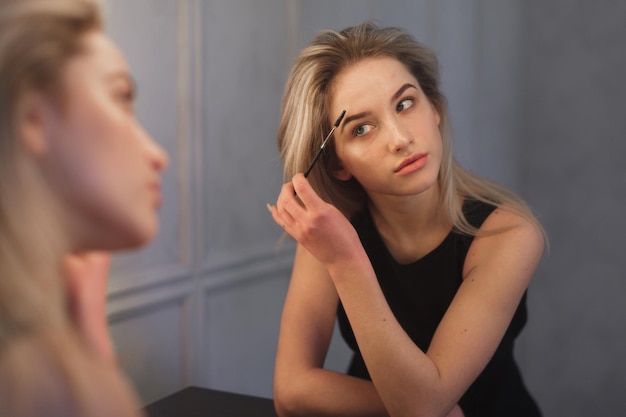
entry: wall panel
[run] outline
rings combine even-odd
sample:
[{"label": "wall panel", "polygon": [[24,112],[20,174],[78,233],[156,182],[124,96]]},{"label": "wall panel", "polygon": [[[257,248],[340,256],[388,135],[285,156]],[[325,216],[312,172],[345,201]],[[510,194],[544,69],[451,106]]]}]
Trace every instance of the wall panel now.
[{"label": "wall panel", "polygon": [[273,222],[265,206],[277,196],[283,180],[275,141],[282,90],[286,75],[285,30],[286,26],[284,1],[253,2],[238,0],[215,0],[203,3],[203,55],[202,67],[204,100],[202,132],[203,146],[202,186],[204,199],[201,203],[201,210],[204,216],[200,231],[204,239],[201,248],[204,268],[219,268],[248,259],[260,259],[272,254],[280,232]]},{"label": "wall panel", "polygon": [[184,317],[183,304],[181,300],[174,299],[160,304],[142,308],[137,308],[134,312],[126,311],[122,318],[111,320],[111,327],[119,362],[136,388],[141,399],[145,404],[154,401],[182,388],[186,385],[183,379],[184,371],[183,341],[184,337],[181,326]]}]

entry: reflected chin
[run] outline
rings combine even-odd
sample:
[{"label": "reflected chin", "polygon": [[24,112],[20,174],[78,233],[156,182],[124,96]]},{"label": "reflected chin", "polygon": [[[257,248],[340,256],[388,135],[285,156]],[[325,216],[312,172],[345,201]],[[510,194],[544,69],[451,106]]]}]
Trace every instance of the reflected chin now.
[{"label": "reflected chin", "polygon": [[144,218],[142,222],[131,224],[126,224],[125,227],[121,227],[114,231],[109,230],[107,239],[98,243],[93,246],[101,246],[90,248],[92,249],[112,251],[122,251],[140,249],[152,241],[155,237],[158,231],[159,223],[155,216],[149,220]]},{"label": "reflected chin", "polygon": [[149,224],[145,224],[135,230],[135,233],[132,234],[126,242],[125,247],[120,248],[120,250],[129,249],[138,249],[146,245],[154,239],[158,231],[159,222],[155,220]]}]

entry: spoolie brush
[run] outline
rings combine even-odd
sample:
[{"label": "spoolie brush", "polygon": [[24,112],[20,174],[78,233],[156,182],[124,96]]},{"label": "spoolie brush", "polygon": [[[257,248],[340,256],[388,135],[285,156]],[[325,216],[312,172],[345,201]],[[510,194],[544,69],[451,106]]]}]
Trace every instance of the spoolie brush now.
[{"label": "spoolie brush", "polygon": [[304,175],[305,179],[309,175],[312,169],[319,158],[332,135],[335,130],[340,124],[344,117],[347,110],[343,110],[343,111],[322,143],[319,150],[305,172]]}]

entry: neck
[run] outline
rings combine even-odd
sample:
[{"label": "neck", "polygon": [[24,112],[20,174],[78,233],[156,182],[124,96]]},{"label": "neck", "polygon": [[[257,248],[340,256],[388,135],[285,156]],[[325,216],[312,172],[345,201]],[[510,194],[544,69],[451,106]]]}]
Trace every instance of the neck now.
[{"label": "neck", "polygon": [[374,198],[370,200],[370,211],[376,227],[392,256],[400,263],[409,263],[419,259],[434,249],[447,235],[450,231],[452,226],[442,213],[440,201],[439,187],[435,186],[424,192],[414,196],[390,199],[386,197]]},{"label": "neck", "polygon": [[441,228],[442,225],[448,227],[450,226],[441,214],[440,197],[439,187],[435,185],[429,189],[418,195],[403,197],[396,197],[390,198],[386,196],[376,196],[370,197],[370,211],[375,222],[378,228],[382,228],[393,231],[398,234],[409,234],[414,236],[417,233],[422,234],[434,228]]}]

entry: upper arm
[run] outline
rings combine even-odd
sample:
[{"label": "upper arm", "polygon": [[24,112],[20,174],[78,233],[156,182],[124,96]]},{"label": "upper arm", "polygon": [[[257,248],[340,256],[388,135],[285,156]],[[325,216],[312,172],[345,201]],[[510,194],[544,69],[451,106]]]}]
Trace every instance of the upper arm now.
[{"label": "upper arm", "polygon": [[449,308],[436,331],[427,354],[435,363],[440,373],[441,381],[460,397],[486,365],[495,351],[508,327],[524,293],[528,286],[541,257],[543,249],[543,236],[533,224],[514,213],[505,209],[496,209],[485,221],[481,229],[487,230],[504,228],[507,230],[492,235],[476,237],[469,249],[463,269],[463,281]]},{"label": "upper arm", "polygon": [[299,245],[295,256],[293,270],[283,310],[276,362],[276,373],[275,377],[277,381],[291,373],[312,368],[322,368],[333,331],[338,301],[337,293],[325,267],[312,256],[306,249]]}]

